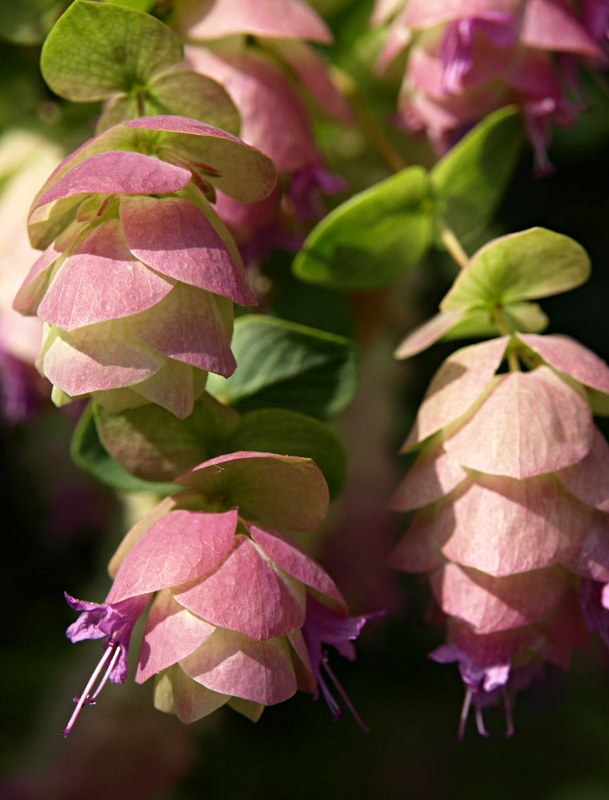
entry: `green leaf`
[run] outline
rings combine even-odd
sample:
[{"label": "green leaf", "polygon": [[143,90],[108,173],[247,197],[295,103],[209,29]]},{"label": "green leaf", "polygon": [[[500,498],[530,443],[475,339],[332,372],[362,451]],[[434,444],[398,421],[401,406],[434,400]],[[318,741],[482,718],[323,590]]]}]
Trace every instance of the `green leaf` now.
[{"label": "green leaf", "polygon": [[160,21],[143,12],[117,5],[76,0],[60,18],[47,38],[41,53],[41,71],[50,88],[59,95],[73,101],[82,102],[105,99],[115,94],[129,94],[143,91],[153,76],[180,62],[184,56],[180,38]]},{"label": "green leaf", "polygon": [[105,108],[96,126],[96,132],[99,133],[122,121],[142,115],[171,114],[184,116],[200,120],[237,135],[240,129],[240,118],[239,113],[230,97],[221,85],[212,79],[191,71],[183,70],[171,70],[151,78],[146,88],[138,94],[120,95],[112,99]]},{"label": "green leaf", "polygon": [[519,114],[514,108],[508,107],[489,115],[455,146],[431,171],[431,180],[436,200],[440,227],[448,226],[460,240],[466,240],[479,232],[491,220],[507,186],[515,166],[524,138],[522,122]]},{"label": "green leaf", "polygon": [[147,491],[162,495],[172,494],[179,488],[172,484],[151,482],[139,479],[127,471],[104,449],[97,432],[94,416],[94,404],[90,403],[83,413],[74,431],[71,446],[71,456],[77,465],[94,476],[100,481],[117,489],[124,492]]},{"label": "green leaf", "polygon": [[359,369],[358,349],[349,339],[279,319],[255,315],[246,315],[236,320],[232,346],[238,365],[234,374],[228,379],[209,374],[208,391],[223,401],[243,411],[264,407],[277,407],[325,418],[336,416],[351,402],[357,388]]},{"label": "green leaf", "polygon": [[108,410],[101,406],[96,406],[94,413],[98,432],[104,447],[129,473],[148,481],[171,481],[180,474],[206,460],[226,452],[223,441],[239,424],[239,415],[234,410],[224,407],[207,394],[196,403],[192,414],[181,421],[165,409],[151,404],[117,413]]},{"label": "green leaf", "polygon": [[151,12],[155,4],[155,0],[105,0],[103,1],[109,4],[123,6],[139,10],[145,12]]},{"label": "green leaf", "polygon": [[323,472],[332,497],[338,496],[344,485],[347,465],[345,451],[339,438],[324,424],[303,414],[279,409],[263,409],[243,415],[241,422],[225,442],[226,452],[235,451],[255,451],[277,453],[311,458]]},{"label": "green leaf", "polygon": [[325,217],[313,230],[295,259],[293,268],[297,277],[309,282],[344,290],[380,288],[393,282],[422,259],[433,238],[433,222],[429,178],[425,169],[417,166],[409,168],[352,197]]},{"label": "green leaf", "polygon": [[[547,327],[548,318],[537,304],[527,302],[510,304],[502,308],[502,319],[510,330],[531,333],[539,333]],[[463,319],[446,333],[442,338],[447,340],[476,337],[495,337],[498,333],[497,326],[487,309],[476,309],[467,313]]]},{"label": "green leaf", "polygon": [[473,256],[468,265],[458,276],[452,288],[439,306],[444,311],[507,305],[524,300],[546,297],[566,291],[581,285],[589,276],[590,268],[589,259],[584,249],[570,237],[541,228],[533,228],[526,231],[508,235],[492,241],[483,247]]}]

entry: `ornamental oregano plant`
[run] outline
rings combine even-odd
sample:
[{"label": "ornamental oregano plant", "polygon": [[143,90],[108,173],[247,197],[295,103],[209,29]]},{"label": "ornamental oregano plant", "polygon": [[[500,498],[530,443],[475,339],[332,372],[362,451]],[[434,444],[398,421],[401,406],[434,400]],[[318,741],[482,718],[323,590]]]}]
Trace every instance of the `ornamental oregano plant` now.
[{"label": "ornamental oregano plant", "polygon": [[[67,736],[85,708],[96,703],[106,683],[151,682],[155,707],[191,724],[226,705],[252,720],[300,691],[324,698],[334,719],[346,708],[364,732],[367,726],[335,673],[336,652],[352,661],[362,628],[371,639],[398,618],[399,604],[388,599],[401,573],[426,573],[431,591],[417,582],[434,624],[445,629],[429,656],[436,662],[457,664],[466,692],[457,732],[462,739],[471,710],[480,735],[487,735],[482,709],[502,705],[507,735],[514,731],[513,697],[556,666],[567,670],[573,648],[586,644],[586,628],[609,641],[609,446],[593,417],[609,415],[609,365],[544,312],[538,301],[574,290],[588,280],[591,260],[573,237],[541,226],[507,231],[499,211],[517,166],[532,186],[562,167],[549,161],[553,133],[567,123],[577,130],[585,107],[604,100],[588,90],[608,64],[609,5],[602,0],[462,0],[387,0],[309,4],[302,0],[78,0],[23,5],[18,13],[0,12],[0,34],[15,48],[39,48],[41,113],[28,125],[10,113],[0,145],[0,191],[8,198],[18,179],[27,187],[4,215],[21,233],[10,270],[19,277],[0,313],[1,410],[7,425],[33,425],[49,394],[62,420],[74,419],[70,453],[78,466],[122,497],[121,540],[114,543],[105,590],[73,573],[64,598],[79,615],[66,632],[72,642],[100,638],[99,658],[64,725]],[[375,461],[357,453],[376,436],[375,407],[356,411],[373,383],[375,403],[395,392],[395,376],[374,350],[379,339],[393,346],[415,382],[423,352],[438,342],[444,357],[418,407],[407,410],[406,475],[378,489]],[[387,505],[406,516],[404,534],[382,549],[383,513]],[[364,569],[378,581],[376,592],[365,592],[352,559],[356,547]],[[365,692],[349,692],[364,717],[374,716]],[[9,304],[30,321],[28,348]],[[390,432],[396,442],[404,429],[399,420]],[[401,468],[385,447],[391,471]],[[358,488],[352,474],[368,475]]]}]

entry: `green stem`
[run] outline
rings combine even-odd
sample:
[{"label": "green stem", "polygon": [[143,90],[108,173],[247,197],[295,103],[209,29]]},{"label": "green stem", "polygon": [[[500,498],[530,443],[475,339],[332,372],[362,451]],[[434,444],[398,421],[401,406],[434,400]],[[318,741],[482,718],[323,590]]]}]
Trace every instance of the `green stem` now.
[{"label": "green stem", "polygon": [[364,97],[353,78],[338,67],[332,67],[332,77],[340,90],[347,99],[359,122],[363,131],[374,148],[392,170],[399,173],[408,166],[401,154],[394,146],[385,133],[368,107]]},{"label": "green stem", "polygon": [[441,232],[442,241],[449,253],[458,265],[460,269],[464,269],[469,264],[469,258],[453,231],[447,226],[443,225]]}]

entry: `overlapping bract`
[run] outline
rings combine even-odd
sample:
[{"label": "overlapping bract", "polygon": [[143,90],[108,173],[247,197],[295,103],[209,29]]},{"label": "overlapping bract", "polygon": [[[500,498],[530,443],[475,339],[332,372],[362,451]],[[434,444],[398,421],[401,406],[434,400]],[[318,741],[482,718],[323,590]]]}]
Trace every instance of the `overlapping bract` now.
[{"label": "overlapping bract", "polygon": [[[155,703],[159,709],[176,714],[183,722],[193,722],[227,703],[255,720],[266,706],[285,701],[299,689],[307,692],[330,691],[321,678],[322,642],[330,644],[351,659],[354,655],[351,643],[365,623],[366,617],[348,618],[345,601],[332,580],[317,563],[278,532],[308,531],[319,523],[327,510],[328,491],[322,474],[310,459],[248,452],[220,456],[187,472],[176,481],[186,488],[161,503],[130,530],[109,565],[115,581],[103,605],[80,603],[85,615],[67,631],[73,641],[106,636],[107,647],[119,646],[125,638],[124,610],[130,603],[135,610],[128,634],[148,602],[152,600],[135,677],[139,683],[157,675]],[[107,620],[116,619],[121,631],[109,631]],[[108,676],[116,682],[124,681],[124,673]]]},{"label": "overlapping bract", "polygon": [[239,3],[238,11],[232,0],[221,0],[212,4],[205,2],[177,2],[176,25],[188,43],[185,50],[188,67],[221,82],[241,114],[243,139],[271,157],[282,177],[281,184],[265,201],[246,206],[237,198],[221,193],[218,198],[218,212],[235,237],[247,262],[265,256],[271,248],[298,249],[303,237],[299,222],[320,218],[323,212],[319,194],[339,191],[344,183],[327,171],[313,133],[312,118],[309,108],[311,99],[328,114],[341,121],[351,121],[349,109],[331,81],[324,61],[307,42],[327,44],[333,39],[330,30],[311,8],[300,0],[249,0]]},{"label": "overlapping bract", "polygon": [[[609,446],[594,425],[589,398],[609,396],[609,366],[587,349],[567,337],[514,334],[460,349],[446,360],[434,377],[403,449],[422,451],[397,491],[394,502],[395,509],[416,512],[407,533],[392,554],[393,566],[408,572],[428,572],[435,600],[448,619],[448,645],[432,656],[441,661],[458,661],[470,694],[479,704],[500,686],[517,684],[520,675],[547,661],[567,668],[572,646],[581,644],[584,627],[578,594],[580,578],[606,582],[609,578]],[[512,369],[497,373],[507,354]],[[525,370],[514,369],[518,358]]]},{"label": "overlapping bract", "polygon": [[388,37],[379,62],[381,68],[385,69],[405,47],[409,46],[407,64],[399,102],[399,113],[402,124],[412,131],[424,130],[441,153],[477,121],[496,108],[514,103],[522,108],[529,137],[535,149],[538,170],[549,169],[546,153],[551,122],[563,125],[573,122],[582,104],[571,97],[578,92],[577,67],[583,62],[605,67],[609,19],[602,3],[568,3],[557,0],[469,0],[462,2],[415,0],[377,1],[373,21],[379,23],[391,21]]},{"label": "overlapping bract", "polygon": [[122,122],[87,142],[59,166],[36,197],[28,220],[31,243],[44,251],[31,270],[15,299],[15,307],[24,314],[36,314],[48,324],[37,367],[54,384],[57,403],[89,394],[115,411],[153,401],[183,418],[191,412],[194,399],[203,392],[207,371],[228,375],[236,368],[230,348],[234,304],[255,304],[255,299],[244,278],[236,246],[211,206],[216,188],[250,203],[272,192],[275,176],[271,162],[263,154],[224,131],[184,117],[159,116]]}]

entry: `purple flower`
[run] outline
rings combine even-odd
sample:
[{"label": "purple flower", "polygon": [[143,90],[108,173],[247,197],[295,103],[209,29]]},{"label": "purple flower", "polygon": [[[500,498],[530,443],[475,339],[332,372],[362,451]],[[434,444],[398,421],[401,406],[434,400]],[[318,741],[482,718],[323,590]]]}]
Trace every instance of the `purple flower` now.
[{"label": "purple flower", "polygon": [[[124,683],[127,677],[128,663],[127,658],[133,627],[145,609],[151,596],[150,594],[128,599],[118,603],[97,603],[79,600],[64,592],[67,603],[75,610],[82,612],[78,619],[67,628],[66,635],[73,643],[89,639],[106,638],[104,651],[80,698],[76,698],[76,707],[63,733],[66,737],[70,732],[83,706],[94,704],[108,679],[114,683]],[[97,688],[93,689],[99,678]]]},{"label": "purple flower", "polygon": [[338,703],[333,696],[322,672],[322,667],[362,731],[367,732],[368,728],[358,713],[329,665],[328,654],[325,645],[332,645],[341,655],[352,661],[356,656],[353,641],[358,637],[366,622],[383,614],[384,612],[351,617],[338,614],[309,596],[307,603],[307,613],[302,631],[310,660],[313,673],[334,719],[340,719],[342,711]]}]

